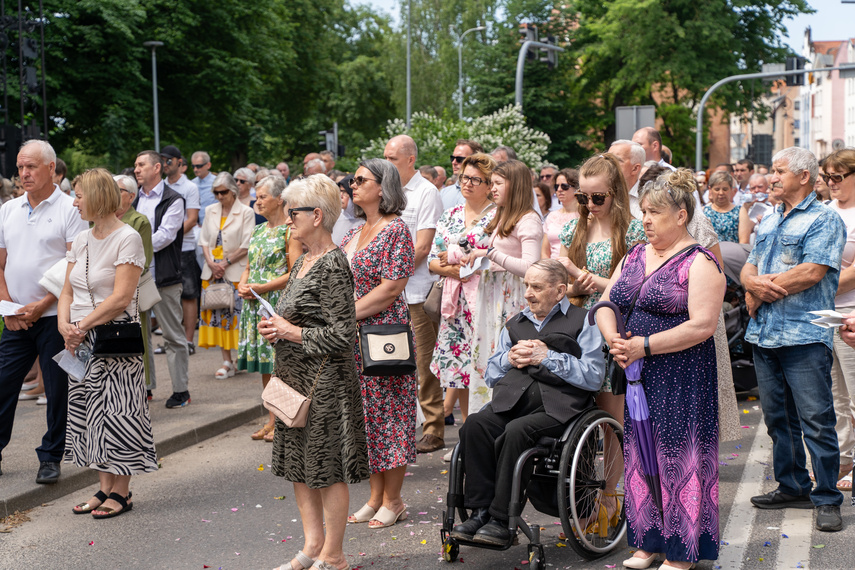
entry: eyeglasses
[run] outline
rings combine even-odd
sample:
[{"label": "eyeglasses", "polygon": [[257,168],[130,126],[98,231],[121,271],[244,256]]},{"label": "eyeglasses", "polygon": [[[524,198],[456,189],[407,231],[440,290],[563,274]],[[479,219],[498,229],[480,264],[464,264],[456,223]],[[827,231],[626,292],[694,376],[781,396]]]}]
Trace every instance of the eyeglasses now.
[{"label": "eyeglasses", "polygon": [[580,205],[587,206],[589,200],[592,201],[594,205],[599,206],[604,205],[606,198],[610,196],[610,193],[595,193],[589,194],[582,192],[576,192],[575,196],[577,200]]},{"label": "eyeglasses", "polygon": [[553,174],[544,174],[539,177],[541,181],[548,181],[554,178],[555,175]]},{"label": "eyeglasses", "polygon": [[452,155],[450,156],[451,162],[461,162],[461,163],[468,157],[462,156],[458,156]]},{"label": "eyeglasses", "polygon": [[474,187],[482,184],[488,182],[488,180],[483,179],[479,177],[472,177],[465,175],[460,175],[459,179],[461,184],[461,185],[471,183]]},{"label": "eyeglasses", "polygon": [[833,183],[838,184],[842,182],[846,178],[854,173],[855,173],[855,169],[843,175],[835,174],[830,175],[826,174],[819,174],[826,184]]},{"label": "eyeglasses", "polygon": [[224,190],[218,191],[215,190],[211,192],[216,196],[223,196],[228,194],[232,191],[228,190]]},{"label": "eyeglasses", "polygon": [[293,219],[296,212],[308,212],[313,211],[318,207],[297,207],[287,209],[288,217]]},{"label": "eyeglasses", "polygon": [[360,188],[366,181],[371,181],[379,183],[380,181],[372,178],[368,178],[361,176],[355,176],[351,182],[351,186],[355,185]]},{"label": "eyeglasses", "polygon": [[575,187],[567,183],[563,183],[559,184],[555,184],[554,187],[554,191],[556,192],[560,190],[565,192],[570,190],[571,188],[575,188]]},{"label": "eyeglasses", "polygon": [[235,182],[239,184],[244,184],[248,183],[248,181],[243,179],[235,179]]},{"label": "eyeglasses", "polygon": [[192,164],[192,168],[195,169],[201,169],[205,167],[206,163],[202,163],[204,164]]}]

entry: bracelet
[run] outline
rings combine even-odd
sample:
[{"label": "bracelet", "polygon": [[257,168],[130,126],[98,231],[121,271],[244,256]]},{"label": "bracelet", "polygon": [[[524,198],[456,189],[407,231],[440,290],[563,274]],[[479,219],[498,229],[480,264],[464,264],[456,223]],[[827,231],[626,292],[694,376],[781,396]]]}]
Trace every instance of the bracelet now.
[{"label": "bracelet", "polygon": [[649,336],[645,336],[647,337],[644,337],[644,348],[645,356],[647,357],[651,357],[652,353],[649,344]]},{"label": "bracelet", "polygon": [[226,264],[230,266],[232,264],[230,260],[227,258],[225,258],[225,260]]}]

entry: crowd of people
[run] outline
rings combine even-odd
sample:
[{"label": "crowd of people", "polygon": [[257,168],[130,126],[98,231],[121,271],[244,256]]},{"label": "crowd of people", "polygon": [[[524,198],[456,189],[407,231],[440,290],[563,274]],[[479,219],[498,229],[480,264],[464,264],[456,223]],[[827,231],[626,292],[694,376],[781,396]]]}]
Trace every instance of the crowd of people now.
[{"label": "crowd of people", "polygon": [[[214,174],[209,154],[194,151],[188,163],[175,145],[139,153],[132,168],[114,175],[101,168],[68,179],[49,143],[29,140],[20,150],[17,165],[23,193],[0,207],[0,299],[22,305],[6,322],[0,345],[0,451],[9,443],[17,402],[44,391],[48,427],[39,449],[37,483],[56,483],[62,461],[98,470],[101,489],[73,512],[109,519],[133,508],[130,477],[157,469],[148,407],[156,387],[153,354],[164,354],[173,389],[164,406],[177,410],[191,404],[188,360],[197,348],[221,349],[222,365],[210,375],[224,381],[240,370],[259,374],[265,388],[274,376],[312,400],[306,427],[289,427],[272,413],[251,439],[272,442],[274,473],[292,482],[306,535],[302,550],[281,568],[346,568],[343,542],[347,522],[383,529],[407,518],[405,471],[420,453],[440,451],[459,403],[461,453],[470,455],[464,496],[472,516],[451,535],[493,545],[508,541],[509,464],[541,435],[557,434],[579,413],[596,404],[624,425],[623,451],[617,437],[606,437],[602,450],[610,464],[624,465],[600,492],[601,525],[626,507],[629,545],[637,550],[623,565],[646,569],[663,553],[665,570],[718,557],[718,445],[737,436],[736,403],[722,313],[729,292],[739,291],[751,319],[744,341],[753,344],[760,401],[773,446],[776,490],[750,499],[757,508],[816,508],[817,529],[841,531],[840,507],[855,453],[855,267],[855,149],[838,150],[821,163],[808,151],[791,147],[775,155],[768,173],[747,160],[702,173],[672,167],[656,129],[644,128],[573,169],[547,164],[535,172],[504,145],[489,153],[476,141],[461,138],[450,152],[451,170],[419,164],[417,144],[406,134],[389,139],[382,157],[365,159],[352,174],[335,170],[333,153],[308,154],[298,178],[284,162],[271,169],[253,165]],[[635,433],[616,371],[640,360],[661,476],[654,485],[641,482],[642,437]],[[141,344],[129,354],[102,354],[103,325],[134,331]],[[809,312],[834,309],[847,316],[838,330],[816,327]],[[369,479],[370,497],[361,508],[350,509],[348,485]],[[596,327],[585,323],[585,313],[600,301],[612,301],[621,315],[599,309]],[[62,273],[64,285],[52,292],[39,281],[53,271]],[[83,373],[53,359],[63,350],[83,365]],[[394,354],[396,365],[378,366],[376,347]],[[403,330],[403,339],[375,346],[376,336]],[[807,470],[803,441],[811,456],[812,474]]]}]

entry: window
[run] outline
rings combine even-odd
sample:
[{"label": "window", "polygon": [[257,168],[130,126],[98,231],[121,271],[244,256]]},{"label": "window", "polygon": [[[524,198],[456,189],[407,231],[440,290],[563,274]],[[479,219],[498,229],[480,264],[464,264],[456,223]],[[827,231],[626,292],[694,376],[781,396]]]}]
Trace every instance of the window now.
[{"label": "window", "polygon": [[799,109],[800,111],[800,102],[801,101],[798,100],[794,101],[794,110],[798,111]]},{"label": "window", "polygon": [[799,119],[795,119],[793,122],[793,128],[796,129],[800,129],[800,121]]}]

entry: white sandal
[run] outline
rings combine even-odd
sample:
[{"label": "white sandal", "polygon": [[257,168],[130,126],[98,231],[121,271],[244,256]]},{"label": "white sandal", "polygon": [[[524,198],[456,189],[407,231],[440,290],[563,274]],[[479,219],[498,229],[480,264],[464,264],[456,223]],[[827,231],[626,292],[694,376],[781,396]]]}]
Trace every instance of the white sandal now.
[{"label": "white sandal", "polygon": [[235,376],[235,367],[233,363],[229,361],[224,361],[222,366],[216,371],[215,376],[216,379],[224,379]]},{"label": "white sandal", "polygon": [[[301,551],[298,551],[294,558],[296,559],[303,569],[307,570],[311,568],[315,563],[315,559],[313,559]],[[294,570],[292,566],[290,561],[273,570]]]}]

